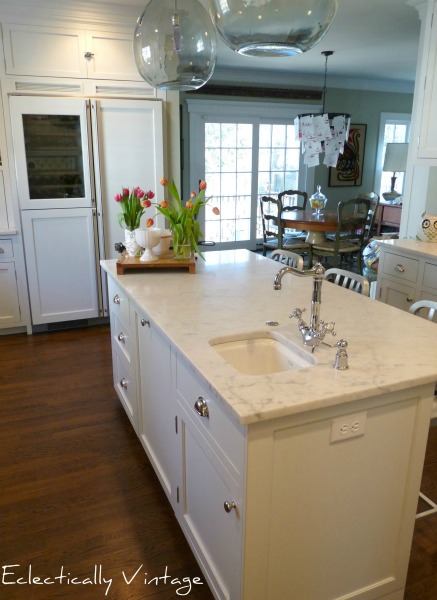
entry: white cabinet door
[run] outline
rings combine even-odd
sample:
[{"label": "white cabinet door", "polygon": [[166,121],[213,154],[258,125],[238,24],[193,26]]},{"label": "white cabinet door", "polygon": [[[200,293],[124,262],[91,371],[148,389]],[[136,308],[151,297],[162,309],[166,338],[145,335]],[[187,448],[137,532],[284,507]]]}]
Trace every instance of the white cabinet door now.
[{"label": "white cabinet door", "polygon": [[[185,412],[181,412],[183,467],[183,507],[178,517],[184,531],[216,597],[223,600],[228,599],[241,598],[242,554],[243,536],[243,513],[242,499],[232,478],[217,455]],[[228,502],[227,511],[224,504]]]},{"label": "white cabinet door", "polygon": [[87,76],[87,63],[84,55],[86,51],[84,31],[76,29],[15,24],[3,24],[4,49],[7,75],[27,75],[83,78]]},{"label": "white cabinet door", "polygon": [[417,154],[418,158],[433,159],[437,159],[437,107],[436,103],[437,93],[437,10],[437,2],[434,2],[432,18],[426,21],[426,34],[425,38],[428,42],[424,56],[427,56],[426,79],[422,109],[420,119],[420,133],[419,144]]},{"label": "white cabinet door", "polygon": [[144,81],[140,75],[135,62],[133,51],[133,33],[115,33],[86,31],[86,48],[92,55],[87,61],[88,77],[94,79],[124,80],[137,81]]},{"label": "white cabinet door", "polygon": [[[18,292],[15,268],[15,264],[12,262],[0,262],[0,326],[5,325],[10,325],[16,323],[20,323],[21,318]],[[1,250],[2,243],[0,239],[0,248]]]},{"label": "white cabinet door", "polygon": [[91,207],[93,203],[90,170],[89,137],[89,102],[82,98],[68,98],[13,96],[9,99],[19,201],[21,210],[28,209]]},{"label": "white cabinet door", "polygon": [[54,209],[52,210],[30,210],[21,212],[28,278],[32,317],[33,324],[37,324],[99,317],[99,305],[93,219],[93,209]]},{"label": "white cabinet door", "polygon": [[160,481],[170,501],[174,505],[177,501],[177,495],[175,487],[176,473],[179,464],[176,421],[175,396],[172,374],[172,357],[170,343],[166,341],[146,315],[142,314],[137,315],[138,323],[139,370],[140,374],[140,415],[138,433],[141,441]]},{"label": "white cabinet door", "polygon": [[[98,210],[101,215],[100,244],[104,251],[102,258],[118,258],[119,254],[114,249],[114,243],[124,241],[124,233],[118,222],[119,205],[114,201],[114,195],[124,187],[132,188],[138,186],[146,191],[150,189],[156,193],[156,201],[162,200],[163,189],[158,180],[164,175],[163,148],[163,121],[161,101],[141,100],[108,100],[91,101],[96,180],[96,191]],[[150,209],[148,216],[154,217],[157,211]],[[142,218],[143,226],[147,217]],[[163,221],[160,226],[164,227]]]},{"label": "white cabinet door", "polygon": [[3,24],[3,28],[6,74],[11,75],[23,75],[96,79],[142,81],[135,63],[132,46],[133,32],[119,32],[91,31],[80,29],[14,24]]},{"label": "white cabinet door", "polygon": [[380,287],[379,300],[392,306],[408,311],[410,307],[416,298],[416,288],[406,285],[401,282],[396,282],[386,277],[382,277]]}]

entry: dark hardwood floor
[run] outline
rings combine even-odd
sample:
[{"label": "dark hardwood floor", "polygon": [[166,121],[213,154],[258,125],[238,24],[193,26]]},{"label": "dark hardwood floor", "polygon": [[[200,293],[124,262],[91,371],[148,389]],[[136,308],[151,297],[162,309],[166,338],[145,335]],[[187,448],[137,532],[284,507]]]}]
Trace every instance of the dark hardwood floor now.
[{"label": "dark hardwood floor", "polygon": [[[89,328],[25,335],[0,336],[0,600],[104,600],[137,600],[149,598],[164,600],[185,597],[196,600],[211,600],[212,596],[153,471],[112,387],[110,337],[107,325]],[[437,600],[437,514],[416,522],[405,600]],[[437,501],[437,426],[430,429],[422,491]],[[167,574],[167,581],[144,583]],[[47,582],[29,584],[29,579],[37,577]],[[192,583],[197,576],[203,584]]]}]

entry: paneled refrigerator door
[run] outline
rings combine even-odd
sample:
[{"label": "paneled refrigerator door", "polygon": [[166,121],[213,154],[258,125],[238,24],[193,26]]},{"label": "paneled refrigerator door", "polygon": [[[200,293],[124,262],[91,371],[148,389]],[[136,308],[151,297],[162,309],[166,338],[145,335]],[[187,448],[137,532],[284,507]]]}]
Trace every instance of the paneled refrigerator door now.
[{"label": "paneled refrigerator door", "polygon": [[92,207],[93,201],[90,168],[89,109],[89,101],[81,98],[65,98],[18,96],[10,96],[11,121],[20,209],[38,209]]},{"label": "paneled refrigerator door", "polygon": [[[162,101],[143,100],[101,99],[91,101],[92,124],[97,206],[99,218],[99,227],[101,258],[118,258],[119,254],[114,249],[114,243],[124,241],[124,231],[118,221],[120,206],[114,199],[115,194],[122,191],[122,186],[131,189],[139,185],[144,191],[153,190],[156,195],[154,201],[161,201],[163,197],[163,189],[159,182],[160,178],[164,176]],[[164,221],[156,217],[156,210],[151,207],[141,219],[141,226],[145,225],[146,218],[153,217],[160,227],[164,227]]]},{"label": "paneled refrigerator door", "polygon": [[99,299],[98,280],[96,274],[95,209],[85,208],[46,210],[26,210],[21,213],[32,316],[32,324],[41,324],[99,317]]}]

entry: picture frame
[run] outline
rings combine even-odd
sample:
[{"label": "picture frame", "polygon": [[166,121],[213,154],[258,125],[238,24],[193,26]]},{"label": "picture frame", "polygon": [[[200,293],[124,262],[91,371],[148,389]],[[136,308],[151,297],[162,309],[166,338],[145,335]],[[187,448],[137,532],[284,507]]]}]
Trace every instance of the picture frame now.
[{"label": "picture frame", "polygon": [[351,124],[350,127],[348,139],[345,145],[343,154],[340,154],[336,167],[330,167],[329,174],[329,187],[362,186],[362,180],[367,124]]}]

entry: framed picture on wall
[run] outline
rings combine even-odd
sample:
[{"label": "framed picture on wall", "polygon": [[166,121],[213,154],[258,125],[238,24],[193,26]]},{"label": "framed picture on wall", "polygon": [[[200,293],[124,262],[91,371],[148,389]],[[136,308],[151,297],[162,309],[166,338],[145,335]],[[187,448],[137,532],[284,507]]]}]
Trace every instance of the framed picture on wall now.
[{"label": "framed picture on wall", "polygon": [[362,182],[362,176],[367,125],[363,124],[351,124],[348,139],[345,145],[343,154],[340,154],[336,168],[330,167],[329,178],[329,187],[352,186],[361,186]]}]

